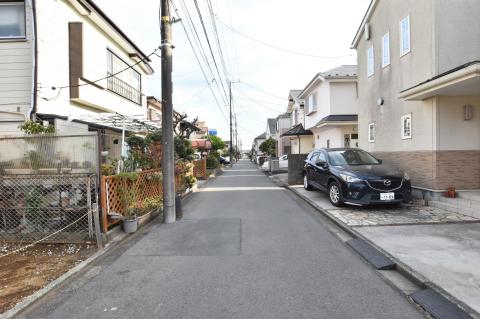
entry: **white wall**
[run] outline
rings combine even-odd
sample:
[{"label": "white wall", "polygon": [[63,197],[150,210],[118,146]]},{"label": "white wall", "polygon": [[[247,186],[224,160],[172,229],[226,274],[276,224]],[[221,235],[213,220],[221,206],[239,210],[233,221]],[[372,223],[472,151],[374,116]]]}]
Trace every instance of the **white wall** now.
[{"label": "white wall", "polygon": [[335,114],[339,115],[344,114],[358,114],[358,103],[357,86],[356,82],[330,82],[330,92],[331,114]]},{"label": "white wall", "polygon": [[[442,97],[438,98],[437,102],[438,116],[437,114],[438,127],[437,150],[480,150],[480,95],[478,96],[462,96]],[[473,119],[466,121],[464,120],[464,105],[473,105]]]},{"label": "white wall", "polygon": [[16,121],[23,122],[27,113],[31,106],[32,95],[33,69],[33,29],[31,5],[31,1],[27,0],[25,5],[26,11],[26,39],[12,40],[0,40],[0,121],[7,121],[0,128],[0,134],[3,132],[20,132],[17,128],[18,123],[8,123],[8,121]]},{"label": "white wall", "polygon": [[[84,76],[87,80],[94,81],[107,75],[107,47],[131,65],[136,62],[128,57],[128,53],[108,35],[97,27],[87,16],[81,16],[67,1],[49,0],[37,1],[37,17],[39,42],[38,47],[38,55],[39,63],[38,68],[39,82],[43,88],[40,91],[40,96],[50,98],[50,101],[38,99],[38,112],[63,115],[92,113],[109,111],[132,115],[144,113],[146,102],[144,97],[141,106],[106,90],[107,83],[106,79],[97,83],[101,88],[90,85],[80,86],[80,99],[75,103],[70,102],[69,88],[59,91],[52,91],[48,87],[69,85],[69,37],[68,22],[83,22],[83,48]],[[144,74],[139,67],[133,67],[138,71]]]},{"label": "white wall", "polygon": [[[331,114],[330,95],[330,83],[326,81],[319,82],[319,84],[312,88],[311,92],[309,92],[309,96],[310,95],[316,92],[317,96],[316,105],[317,103],[317,110],[313,112],[309,111],[306,115],[305,120],[305,128],[310,129],[323,118]],[[304,98],[307,104],[308,97]]]},{"label": "white wall", "polygon": [[[357,134],[358,130],[356,125],[345,125],[341,126],[324,126],[326,127],[311,129],[314,134],[315,148],[328,148],[328,142],[329,140],[329,148],[341,148],[345,147],[344,138],[344,134]],[[351,142],[350,147],[355,147],[354,143]]]},{"label": "white wall", "polygon": [[300,150],[299,147],[299,139],[296,137],[291,137],[290,142],[291,140],[291,152],[292,154],[296,154],[303,153],[301,154],[309,153],[314,147],[313,138],[310,134],[309,136],[300,136]]}]

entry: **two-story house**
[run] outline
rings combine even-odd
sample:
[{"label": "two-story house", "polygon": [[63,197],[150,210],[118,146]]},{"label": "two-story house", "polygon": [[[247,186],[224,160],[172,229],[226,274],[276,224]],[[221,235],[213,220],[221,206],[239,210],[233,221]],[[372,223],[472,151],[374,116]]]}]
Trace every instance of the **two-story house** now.
[{"label": "two-story house", "polygon": [[258,136],[253,140],[252,149],[252,156],[255,161],[256,159],[256,157],[264,153],[260,150],[260,146],[266,139],[266,131]]},{"label": "two-story house", "polygon": [[286,154],[291,154],[291,145],[289,137],[281,136],[290,129],[291,121],[291,116],[287,113],[279,115],[276,119],[275,128],[275,134],[274,138],[277,142],[277,148],[276,146],[277,153],[277,157],[280,157]]},{"label": "two-story house", "polygon": [[328,148],[351,147],[358,147],[358,126],[357,128],[358,114],[357,81],[357,69],[356,65],[343,65],[333,69],[319,73],[313,78],[299,95],[300,98],[305,100],[305,128],[309,130],[313,133],[313,143],[312,148]]},{"label": "two-story house", "polygon": [[435,196],[449,187],[454,187],[458,190],[467,189],[480,189],[480,8],[478,0],[425,0],[419,1],[411,0],[397,1],[373,0],[370,5],[353,40],[352,47],[357,50],[358,58],[359,116],[360,146],[381,158],[407,171],[410,175],[417,194]]},{"label": "two-story house", "polygon": [[142,92],[144,77],[153,73],[148,56],[91,0],[17,0],[0,2],[0,134],[18,133],[18,125],[28,119],[49,121],[56,129],[57,133],[73,133],[86,132],[90,129],[103,128],[102,124],[89,122],[89,118],[99,113],[120,114],[137,118],[145,116],[146,98]]},{"label": "two-story house", "polygon": [[312,148],[312,135],[311,131],[304,129],[305,122],[304,105],[304,99],[299,98],[299,94],[303,91],[301,90],[290,90],[288,97],[288,103],[286,113],[290,115],[291,122],[290,123],[290,128],[280,136],[290,139],[290,150],[292,154],[297,154],[306,152]]}]

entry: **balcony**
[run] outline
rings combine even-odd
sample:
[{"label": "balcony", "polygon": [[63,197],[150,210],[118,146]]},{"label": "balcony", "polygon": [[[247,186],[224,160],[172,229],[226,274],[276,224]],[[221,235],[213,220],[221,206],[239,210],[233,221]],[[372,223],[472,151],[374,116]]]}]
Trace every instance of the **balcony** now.
[{"label": "balcony", "polygon": [[128,84],[122,80],[115,76],[113,76],[109,73],[108,75],[110,76],[107,80],[107,89],[137,104],[141,105],[141,91]]}]

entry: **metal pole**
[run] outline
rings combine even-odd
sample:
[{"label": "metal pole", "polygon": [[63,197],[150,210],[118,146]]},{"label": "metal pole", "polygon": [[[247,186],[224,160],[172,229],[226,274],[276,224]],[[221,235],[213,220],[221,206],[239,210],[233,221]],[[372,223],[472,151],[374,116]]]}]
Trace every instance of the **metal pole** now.
[{"label": "metal pole", "polygon": [[162,65],[161,68],[162,90],[162,128],[163,132],[162,137],[163,150],[162,163],[162,169],[163,177],[162,181],[163,189],[163,204],[164,208],[163,215],[163,219],[164,223],[172,223],[176,221],[175,204],[175,181],[174,158],[174,141],[173,118],[172,87],[172,40],[170,11],[168,0],[161,0],[161,37],[162,41],[161,46]]},{"label": "metal pole", "polygon": [[232,90],[231,85],[232,87],[232,82],[230,81],[228,82],[229,88],[229,114],[230,138],[230,146],[229,150],[230,158],[230,165],[233,166],[233,132],[232,127],[233,129],[232,122]]}]

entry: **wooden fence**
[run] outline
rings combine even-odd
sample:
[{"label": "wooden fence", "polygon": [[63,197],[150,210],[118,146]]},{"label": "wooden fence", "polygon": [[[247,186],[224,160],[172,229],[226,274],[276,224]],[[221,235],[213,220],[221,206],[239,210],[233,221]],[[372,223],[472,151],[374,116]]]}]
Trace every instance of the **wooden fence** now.
[{"label": "wooden fence", "polygon": [[207,178],[207,174],[206,159],[201,159],[203,160],[198,160],[194,161],[193,173],[196,178],[208,179]]}]

